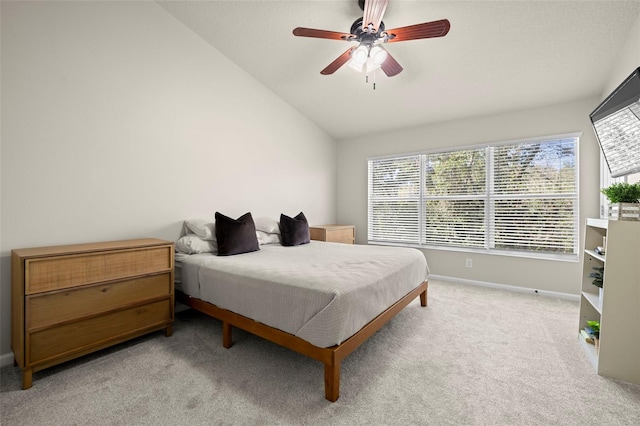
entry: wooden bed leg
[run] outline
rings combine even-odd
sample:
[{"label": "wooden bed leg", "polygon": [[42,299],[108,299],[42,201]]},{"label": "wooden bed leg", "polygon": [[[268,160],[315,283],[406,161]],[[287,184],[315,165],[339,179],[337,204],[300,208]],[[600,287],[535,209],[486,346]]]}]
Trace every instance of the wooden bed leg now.
[{"label": "wooden bed leg", "polygon": [[233,343],[232,340],[232,325],[225,321],[223,321],[223,347],[227,349],[231,347]]},{"label": "wooden bed leg", "polygon": [[324,371],[325,393],[325,398],[331,402],[335,402],[339,398],[340,376],[340,363],[336,363],[330,364],[326,363],[328,364],[324,364]]},{"label": "wooden bed leg", "polygon": [[428,283],[427,281],[426,286],[424,292],[423,291],[420,295],[420,303],[422,307],[426,307],[427,305],[427,295],[428,287]]},{"label": "wooden bed leg", "polygon": [[427,294],[426,290],[420,294],[420,303],[422,307],[426,307],[427,305]]},{"label": "wooden bed leg", "polygon": [[167,326],[165,328],[165,336],[168,337],[172,336],[172,324],[167,324]]}]

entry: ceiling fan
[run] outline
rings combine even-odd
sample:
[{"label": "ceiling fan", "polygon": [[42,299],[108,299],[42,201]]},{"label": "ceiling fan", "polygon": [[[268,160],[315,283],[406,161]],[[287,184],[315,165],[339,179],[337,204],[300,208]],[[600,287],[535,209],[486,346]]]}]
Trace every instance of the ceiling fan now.
[{"label": "ceiling fan", "polygon": [[351,47],[320,72],[324,75],[330,75],[348,62],[351,67],[359,71],[365,70],[369,72],[374,69],[381,68],[388,77],[396,76],[404,69],[389,53],[381,44],[421,39],[440,37],[446,36],[450,28],[450,22],[445,19],[386,30],[382,18],[388,4],[389,0],[357,0],[363,12],[363,17],[356,19],[352,25],[349,33],[345,33],[323,30],[298,27],[293,30],[294,36],[330,39],[357,43],[358,47]]}]

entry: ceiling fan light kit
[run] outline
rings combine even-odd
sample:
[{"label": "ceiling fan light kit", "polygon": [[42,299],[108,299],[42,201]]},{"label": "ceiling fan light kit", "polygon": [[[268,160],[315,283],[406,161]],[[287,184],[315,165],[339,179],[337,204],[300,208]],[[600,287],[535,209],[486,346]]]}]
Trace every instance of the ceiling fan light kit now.
[{"label": "ceiling fan light kit", "polygon": [[388,4],[389,0],[359,0],[360,6],[363,10],[363,17],[356,19],[352,25],[349,33],[343,33],[331,31],[298,27],[292,31],[295,36],[319,38],[352,42],[357,42],[359,46],[349,48],[324,69],[320,73],[326,75],[332,74],[348,62],[350,67],[360,72],[364,71],[368,74],[380,67],[388,77],[396,76],[404,69],[400,65],[381,44],[429,38],[444,37],[450,29],[450,22],[446,19],[386,30],[382,18]]},{"label": "ceiling fan light kit", "polygon": [[370,49],[369,54],[369,56],[371,59],[374,65],[380,66],[386,59],[387,57],[387,51],[380,46],[374,46]]},{"label": "ceiling fan light kit", "polygon": [[369,50],[366,46],[362,45],[359,46],[359,47],[354,50],[351,54],[351,63],[358,65],[361,67],[366,63],[369,55]]}]

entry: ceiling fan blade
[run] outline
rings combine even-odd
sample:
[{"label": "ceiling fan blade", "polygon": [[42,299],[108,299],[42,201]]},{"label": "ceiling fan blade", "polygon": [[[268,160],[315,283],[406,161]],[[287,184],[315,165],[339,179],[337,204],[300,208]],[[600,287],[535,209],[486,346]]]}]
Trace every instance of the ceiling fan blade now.
[{"label": "ceiling fan blade", "polygon": [[296,36],[328,39],[337,40],[348,40],[355,37],[353,34],[335,32],[333,31],[297,27],[293,30],[293,34]]},{"label": "ceiling fan blade", "polygon": [[398,28],[384,31],[389,35],[388,43],[421,39],[439,37],[445,36],[449,32],[450,26],[450,22],[446,19]]},{"label": "ceiling fan blade", "polygon": [[381,64],[381,68],[388,77],[392,77],[398,74],[403,71],[402,66],[390,55],[387,50],[387,56],[383,63]]},{"label": "ceiling fan blade", "polygon": [[321,72],[322,75],[328,75],[332,74],[347,62],[351,59],[351,53],[356,47],[352,47],[348,49],[324,69]]},{"label": "ceiling fan blade", "polygon": [[365,0],[363,14],[363,28],[367,28],[371,24],[373,27],[373,33],[377,32],[381,22],[387,6],[389,0]]}]

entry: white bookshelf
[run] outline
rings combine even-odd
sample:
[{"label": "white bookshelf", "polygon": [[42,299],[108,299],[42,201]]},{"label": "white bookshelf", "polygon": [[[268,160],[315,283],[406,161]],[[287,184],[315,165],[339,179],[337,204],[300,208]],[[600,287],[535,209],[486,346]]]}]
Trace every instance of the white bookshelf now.
[{"label": "white bookshelf", "polygon": [[[579,337],[582,346],[598,374],[625,381],[640,384],[640,221],[609,221],[605,219],[587,219],[585,227],[585,238],[580,305],[580,318],[578,332],[586,326],[588,320],[598,320],[600,324],[600,339],[599,350]],[[594,267],[605,267],[602,300],[599,295],[599,289],[591,283],[592,279],[589,275]],[[594,248],[602,246],[605,235],[607,239],[606,252],[602,255],[595,253]]]}]

